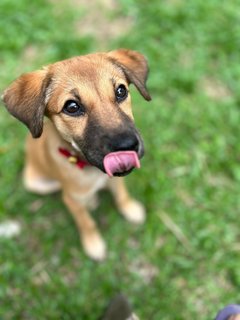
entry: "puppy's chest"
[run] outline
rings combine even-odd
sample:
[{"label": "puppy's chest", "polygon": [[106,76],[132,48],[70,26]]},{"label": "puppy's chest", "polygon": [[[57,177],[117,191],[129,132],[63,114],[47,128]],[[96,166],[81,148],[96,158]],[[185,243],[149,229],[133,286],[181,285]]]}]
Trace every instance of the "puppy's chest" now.
[{"label": "puppy's chest", "polygon": [[102,173],[99,169],[95,168],[96,167],[87,166],[83,168],[80,168],[74,164],[67,162],[69,161],[64,161],[64,159],[62,159],[62,163],[61,172],[64,181],[68,184],[70,188],[74,188],[75,185],[77,189],[81,189],[84,192],[89,193],[87,192],[94,193],[101,189],[105,187],[109,178],[106,174]]},{"label": "puppy's chest", "polygon": [[105,187],[109,178],[106,174],[103,173],[98,169],[94,167],[89,167],[82,169],[82,172],[79,172],[80,184],[84,186],[88,186],[95,192]]}]

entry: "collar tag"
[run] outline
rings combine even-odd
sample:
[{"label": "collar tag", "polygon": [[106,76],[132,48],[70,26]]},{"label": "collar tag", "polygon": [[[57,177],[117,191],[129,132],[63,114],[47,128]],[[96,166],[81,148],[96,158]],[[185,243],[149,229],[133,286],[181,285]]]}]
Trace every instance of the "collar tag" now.
[{"label": "collar tag", "polygon": [[91,165],[87,162],[83,160],[81,160],[78,156],[71,154],[72,153],[68,150],[60,147],[58,149],[59,153],[68,159],[69,163],[76,165],[79,169],[84,169],[85,166],[89,166]]}]

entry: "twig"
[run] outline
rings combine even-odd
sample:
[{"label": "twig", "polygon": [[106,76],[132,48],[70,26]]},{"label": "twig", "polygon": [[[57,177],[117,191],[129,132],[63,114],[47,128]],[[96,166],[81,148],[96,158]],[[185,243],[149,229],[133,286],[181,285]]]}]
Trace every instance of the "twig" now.
[{"label": "twig", "polygon": [[163,212],[161,212],[157,214],[167,228],[173,233],[176,238],[183,246],[186,250],[191,251],[192,251],[192,248],[189,241],[180,228],[170,217],[169,215]]}]

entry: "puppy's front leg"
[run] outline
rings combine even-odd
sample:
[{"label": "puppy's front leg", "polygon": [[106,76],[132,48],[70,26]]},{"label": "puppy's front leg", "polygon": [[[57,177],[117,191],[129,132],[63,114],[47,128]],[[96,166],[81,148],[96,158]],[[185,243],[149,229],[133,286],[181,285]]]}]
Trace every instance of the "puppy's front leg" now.
[{"label": "puppy's front leg", "polygon": [[112,177],[114,178],[109,179],[108,186],[114,197],[117,207],[120,212],[129,222],[137,224],[142,224],[145,220],[145,209],[141,203],[130,196],[127,189],[125,185],[124,178],[116,177]]},{"label": "puppy's front leg", "polygon": [[87,210],[78,200],[74,198],[74,196],[67,192],[63,192],[63,198],[64,202],[70,211],[77,225],[80,234],[81,240],[85,253],[91,258],[98,261],[103,260],[106,256],[106,248],[105,243],[100,234],[94,221]]}]

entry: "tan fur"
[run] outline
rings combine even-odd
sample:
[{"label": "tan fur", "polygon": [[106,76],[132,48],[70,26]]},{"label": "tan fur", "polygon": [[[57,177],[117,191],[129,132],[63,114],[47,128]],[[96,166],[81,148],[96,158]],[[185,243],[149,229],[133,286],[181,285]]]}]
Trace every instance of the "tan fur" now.
[{"label": "tan fur", "polygon": [[[89,125],[90,119],[97,119],[97,125],[110,132],[124,127],[123,113],[133,122],[130,93],[125,101],[116,106],[115,97],[113,88],[114,84],[124,84],[127,88],[130,82],[134,83],[145,99],[150,100],[145,84],[147,76],[147,66],[146,61],[142,55],[136,52],[122,49],[108,53],[101,53],[77,57],[50,65],[39,71],[24,75],[18,79],[5,91],[3,99],[9,111],[28,126],[33,136],[28,136],[26,144],[26,160],[24,172],[24,184],[29,191],[45,194],[62,189],[63,200],[71,213],[79,230],[85,252],[93,259],[102,260],[106,255],[106,246],[94,222],[89,213],[88,208],[96,204],[96,192],[103,188],[108,188],[112,193],[119,211],[125,218],[134,223],[143,223],[145,216],[145,210],[139,202],[131,198],[125,186],[123,178],[115,177],[111,178],[94,166],[89,166],[81,170],[71,163],[57,151],[59,147],[64,148],[84,158],[84,154],[76,141],[76,137],[83,137]],[[62,111],[65,101],[75,99],[75,95],[81,97],[81,102],[86,108],[86,114],[81,117],[66,116]],[[50,119],[43,124],[44,113]],[[40,136],[39,140],[32,138]]]},{"label": "tan fur", "polygon": [[228,320],[240,320],[240,315],[233,315],[235,316],[231,316]]}]

